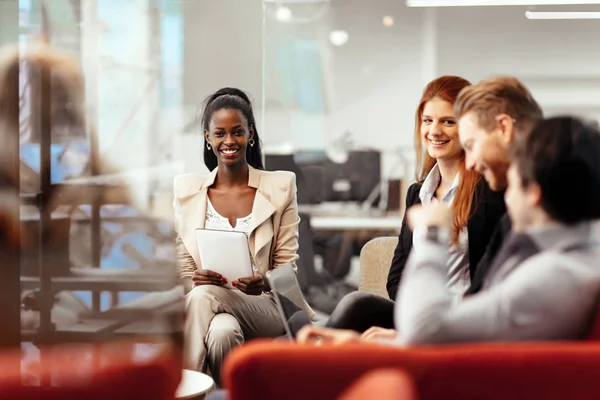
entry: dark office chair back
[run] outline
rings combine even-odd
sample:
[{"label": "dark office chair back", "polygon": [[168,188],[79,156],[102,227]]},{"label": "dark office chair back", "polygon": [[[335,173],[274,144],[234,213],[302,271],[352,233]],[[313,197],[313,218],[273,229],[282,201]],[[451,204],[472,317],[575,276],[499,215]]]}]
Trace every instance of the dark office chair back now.
[{"label": "dark office chair back", "polygon": [[301,169],[307,183],[308,200],[307,203],[299,202],[301,204],[319,204],[325,200],[324,184],[325,172],[323,166],[313,165],[308,165],[306,166],[302,166]]},{"label": "dark office chair back", "polygon": [[275,155],[271,154],[269,155],[265,155],[265,169],[269,171],[289,171],[295,173],[296,177],[297,193],[298,204],[308,204],[309,202],[310,194],[305,177],[300,167],[295,163],[293,154],[285,155]]},{"label": "dark office chair back", "polygon": [[324,164],[325,176],[325,199],[329,201],[352,201],[361,202],[365,201],[374,189],[380,184],[381,176],[381,152],[369,150],[365,151],[350,151],[346,163],[339,164],[329,160]]},{"label": "dark office chair back", "polygon": [[306,213],[300,213],[299,234],[299,247],[298,252],[299,258],[297,262],[298,272],[298,281],[301,288],[304,291],[319,281],[318,276],[315,270],[314,260],[313,235],[312,229],[310,223],[310,215]]}]

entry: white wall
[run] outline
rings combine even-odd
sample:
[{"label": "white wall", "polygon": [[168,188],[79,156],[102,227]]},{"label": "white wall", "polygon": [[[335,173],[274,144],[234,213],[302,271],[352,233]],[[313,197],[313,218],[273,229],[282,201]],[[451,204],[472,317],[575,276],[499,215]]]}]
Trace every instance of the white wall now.
[{"label": "white wall", "polygon": [[445,10],[439,25],[439,69],[441,73],[458,73],[476,81],[497,74],[507,74],[517,76],[528,86],[547,114],[566,112],[582,113],[595,118],[600,118],[600,68],[600,24],[593,20],[560,20],[546,21],[525,19],[523,7],[489,8],[470,8],[469,14],[457,8]]},{"label": "white wall", "polygon": [[[262,0],[189,0],[180,2],[184,15],[184,75],[183,79],[184,111],[186,123],[191,122],[206,97],[220,88],[226,86],[237,87],[249,93],[253,101],[257,118],[261,116],[262,92]],[[205,170],[202,159],[201,136],[199,132],[180,136],[180,153],[187,171],[200,171]]]}]

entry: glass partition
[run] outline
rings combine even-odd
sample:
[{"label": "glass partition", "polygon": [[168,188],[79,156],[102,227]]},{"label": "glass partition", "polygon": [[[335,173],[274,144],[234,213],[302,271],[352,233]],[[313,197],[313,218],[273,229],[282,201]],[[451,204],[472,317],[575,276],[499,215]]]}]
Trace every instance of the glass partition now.
[{"label": "glass partition", "polygon": [[[441,75],[459,75],[473,82],[498,74],[516,76],[528,86],[547,114],[571,113],[598,120],[600,116],[600,103],[596,95],[600,82],[595,60],[600,44],[588,38],[600,36],[600,26],[595,19],[577,19],[553,14],[551,19],[529,19],[525,12],[545,11],[556,12],[581,11],[598,12],[600,6],[408,7],[404,1],[386,0],[264,0],[264,24],[263,134],[267,169],[289,169],[296,172],[301,215],[310,228],[315,258],[302,255],[299,263],[323,272],[325,278],[315,275],[308,279],[313,285],[330,286],[327,290],[314,289],[310,295],[316,310],[331,311],[339,298],[359,285],[359,254],[365,243],[378,236],[397,236],[403,214],[405,190],[414,180],[414,137],[415,111],[423,89],[428,82]],[[385,279],[381,279],[377,290],[385,295]]]},{"label": "glass partition", "polygon": [[[432,40],[423,10],[409,9],[400,1],[376,0],[368,2],[354,1],[270,1],[264,0],[264,24],[263,136],[267,169],[287,169],[296,172],[301,216],[306,225],[301,224],[299,268],[310,270],[307,282],[309,301],[318,311],[330,313],[343,295],[359,287],[359,251],[367,241],[378,236],[397,236],[401,224],[403,196],[407,182],[412,181],[414,111],[424,84],[434,76],[429,47]],[[304,237],[312,238],[310,251],[303,247]]]}]

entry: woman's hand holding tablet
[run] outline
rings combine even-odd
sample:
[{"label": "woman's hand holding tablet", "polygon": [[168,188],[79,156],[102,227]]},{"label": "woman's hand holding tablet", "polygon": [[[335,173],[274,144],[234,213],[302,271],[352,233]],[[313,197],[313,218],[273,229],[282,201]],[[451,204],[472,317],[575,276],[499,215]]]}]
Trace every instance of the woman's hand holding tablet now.
[{"label": "woman's hand holding tablet", "polygon": [[[240,278],[236,281],[232,282],[232,286],[249,295],[260,295],[265,291],[266,287],[263,277],[259,274],[255,274],[253,277]],[[223,286],[227,283],[227,279],[215,272],[209,270],[201,269],[195,271],[193,278],[194,286],[209,285]]]},{"label": "woman's hand holding tablet", "polygon": [[197,269],[194,273],[194,275],[192,279],[194,283],[194,286],[207,285],[213,285],[222,286],[226,284],[227,280],[219,274],[215,272],[209,270],[201,269]]},{"label": "woman's hand holding tablet", "polygon": [[258,295],[262,294],[266,287],[263,278],[260,274],[254,274],[254,276],[245,278],[240,278],[236,281],[232,282],[232,286],[238,289],[244,293],[250,295]]}]

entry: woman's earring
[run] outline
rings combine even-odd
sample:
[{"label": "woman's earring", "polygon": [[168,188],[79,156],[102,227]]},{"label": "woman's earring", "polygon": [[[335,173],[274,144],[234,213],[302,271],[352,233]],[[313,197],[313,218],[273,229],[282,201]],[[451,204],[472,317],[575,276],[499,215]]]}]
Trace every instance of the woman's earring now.
[{"label": "woman's earring", "polygon": [[253,138],[252,137],[249,141],[249,145],[252,147],[254,146],[255,142]]},{"label": "woman's earring", "polygon": [[207,142],[206,146],[208,150],[211,150],[211,147],[209,143]]}]

